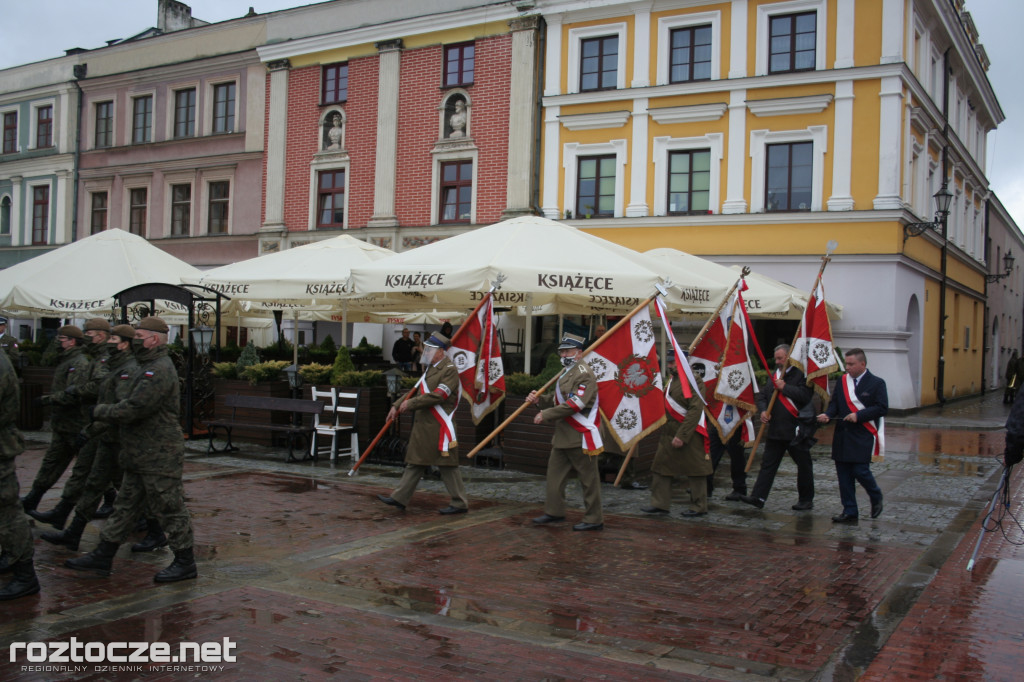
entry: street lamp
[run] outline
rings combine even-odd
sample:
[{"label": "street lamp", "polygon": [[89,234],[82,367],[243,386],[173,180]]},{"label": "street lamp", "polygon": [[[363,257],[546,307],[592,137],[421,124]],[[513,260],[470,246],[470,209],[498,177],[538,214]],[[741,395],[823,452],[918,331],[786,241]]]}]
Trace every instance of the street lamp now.
[{"label": "street lamp", "polygon": [[395,368],[392,368],[383,373],[386,380],[387,390],[388,394],[392,397],[392,401],[396,398],[399,392],[400,382],[405,375],[403,372]]},{"label": "street lamp", "polygon": [[994,274],[986,275],[986,282],[993,283],[998,281],[1012,274],[1015,259],[1012,255],[1012,251],[1008,250],[1003,258],[1004,272],[1003,274]]},{"label": "street lamp", "polygon": [[949,209],[953,196],[948,190],[945,184],[939,190],[933,197],[936,207],[936,212],[935,219],[930,222],[914,222],[906,224],[903,228],[904,234],[904,243],[911,237],[919,236],[929,229],[939,229],[940,225],[949,214]]},{"label": "street lamp", "polygon": [[211,347],[214,329],[205,325],[189,329],[192,342],[197,353],[203,356],[208,355]]}]

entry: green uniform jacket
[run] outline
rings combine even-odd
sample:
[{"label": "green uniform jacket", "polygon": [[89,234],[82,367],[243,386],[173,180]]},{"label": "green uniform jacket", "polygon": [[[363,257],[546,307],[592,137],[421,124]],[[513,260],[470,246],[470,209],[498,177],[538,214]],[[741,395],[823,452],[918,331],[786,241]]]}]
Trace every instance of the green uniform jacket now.
[{"label": "green uniform jacket", "polygon": [[17,422],[20,406],[19,383],[13,367],[9,359],[4,353],[0,353],[0,460],[12,460],[24,450],[24,442],[21,434],[17,427]]},{"label": "green uniform jacket", "polygon": [[[697,394],[685,399],[682,390],[682,383],[679,377],[673,377],[669,389],[670,397],[688,411],[683,421],[677,421],[670,413],[666,413],[667,422],[661,427],[659,445],[650,471],[665,476],[676,477],[709,475],[713,473],[712,463],[705,452],[704,439],[696,430],[704,405]],[[676,437],[683,441],[683,446],[678,448],[672,445],[672,440]],[[695,377],[702,396],[705,392],[703,383],[699,377]]]},{"label": "green uniform jacket", "polygon": [[[565,402],[572,400],[577,406],[582,403],[582,409],[576,410],[567,402],[556,404],[556,392],[553,390],[540,396],[539,405],[542,409],[542,419],[546,422],[556,422],[551,445],[555,448],[583,448],[583,435],[571,425],[571,417],[578,412],[589,413],[598,397],[598,383],[596,377],[586,362],[581,361],[564,370],[557,380],[557,385]],[[601,449],[587,453],[595,456],[601,453]]]},{"label": "green uniform jacket", "polygon": [[181,477],[184,455],[184,440],[179,421],[179,378],[166,345],[136,352],[135,357],[139,365],[129,380],[126,395],[114,404],[98,404],[93,412],[95,418],[121,425],[119,436],[126,469],[137,473]]},{"label": "green uniform jacket", "polygon": [[13,366],[16,370],[20,365],[20,352],[16,338],[5,332],[0,338],[0,349],[5,351]]},{"label": "green uniform jacket", "polygon": [[41,400],[42,404],[52,406],[51,422],[53,430],[77,434],[89,421],[89,412],[91,404],[83,404],[82,394],[90,374],[90,360],[81,346],[75,346],[62,352],[60,361],[55,371],[50,394],[43,396]]},{"label": "green uniform jacket", "polygon": [[[123,351],[110,352],[103,361],[105,366],[104,375],[99,385],[97,399],[97,404],[114,404],[127,397],[131,386],[131,379],[138,365],[130,349]],[[112,424],[108,422],[95,420],[86,429],[86,435],[90,438],[99,436],[105,443],[117,443],[119,430],[116,424]]]},{"label": "green uniform jacket", "polygon": [[85,381],[79,391],[82,402],[91,406],[97,402],[100,384],[108,373],[107,362],[110,344],[106,343],[98,343],[85,345],[85,352],[90,358],[89,370]]},{"label": "green uniform jacket", "polygon": [[431,408],[439,404],[447,414],[453,415],[458,403],[460,388],[458,372],[453,362],[446,355],[436,363],[427,368],[424,379],[428,393],[424,394],[418,386],[413,398],[409,400],[408,410],[416,412],[413,426],[404,460],[408,464],[427,466],[458,466],[458,446],[453,442],[447,454],[441,452],[439,446],[441,427]]}]

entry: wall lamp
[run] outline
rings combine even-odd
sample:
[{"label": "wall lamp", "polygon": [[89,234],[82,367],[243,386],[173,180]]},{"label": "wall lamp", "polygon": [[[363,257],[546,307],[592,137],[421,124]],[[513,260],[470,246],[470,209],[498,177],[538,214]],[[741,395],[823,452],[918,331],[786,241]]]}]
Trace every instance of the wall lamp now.
[{"label": "wall lamp", "polygon": [[999,280],[1009,276],[1012,272],[1015,260],[1010,250],[1003,256],[1004,274],[991,274],[985,276],[986,282],[993,283],[999,281]]},{"label": "wall lamp", "polygon": [[904,244],[908,238],[922,235],[928,229],[938,229],[940,224],[944,222],[949,213],[949,209],[953,196],[948,190],[944,184],[942,187],[933,197],[935,201],[936,211],[935,220],[930,222],[915,222],[909,223],[903,226],[904,236]]}]

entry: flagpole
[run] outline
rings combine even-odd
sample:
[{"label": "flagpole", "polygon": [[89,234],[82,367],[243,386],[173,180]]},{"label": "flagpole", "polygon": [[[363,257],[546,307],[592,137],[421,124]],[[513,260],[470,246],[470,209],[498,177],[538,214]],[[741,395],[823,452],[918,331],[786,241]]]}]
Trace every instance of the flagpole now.
[{"label": "flagpole", "polygon": [[[824,270],[828,263],[831,259],[831,255],[838,244],[830,240],[827,245],[826,253],[822,258],[821,264],[817,276],[811,289],[811,297],[808,298],[808,306],[821,280]],[[767,422],[762,422],[752,447],[751,452],[746,463],[745,472],[749,472],[752,466],[753,461],[768,424]],[[806,308],[804,317],[802,317],[790,346],[790,355],[800,336],[804,319],[806,316]],[[775,389],[765,411],[766,414],[770,414],[779,394],[779,390]],[[769,374],[769,381],[772,381],[771,374]]]},{"label": "flagpole", "polygon": [[[487,301],[493,297],[493,292],[499,288],[506,275],[499,274],[489,290],[469,315],[464,320],[449,340],[450,346],[463,333],[465,328]],[[377,435],[363,453],[360,458],[348,472],[348,476],[353,476],[395,420],[389,417]],[[415,390],[415,385],[403,397],[399,404],[411,398]]]},{"label": "flagpole", "polygon": [[[659,295],[664,292],[659,291],[648,298],[610,328],[589,347],[583,351],[581,357],[593,352],[597,347],[616,332],[622,326],[628,322],[633,316],[646,307]],[[501,432],[517,417],[532,404],[526,401],[519,407],[500,424],[470,452],[466,456],[471,459],[488,443]],[[534,392],[538,396],[545,392],[561,376],[559,372]]]},{"label": "flagpole", "polygon": [[633,457],[637,450],[640,442],[638,441],[632,445],[624,459],[623,463],[617,476],[612,487],[618,487],[623,477],[630,459]]}]

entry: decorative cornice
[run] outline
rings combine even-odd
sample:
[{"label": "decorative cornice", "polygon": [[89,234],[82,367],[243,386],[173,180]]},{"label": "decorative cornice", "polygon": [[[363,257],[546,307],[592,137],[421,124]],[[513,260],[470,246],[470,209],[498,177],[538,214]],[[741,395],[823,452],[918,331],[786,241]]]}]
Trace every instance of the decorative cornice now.
[{"label": "decorative cornice", "polygon": [[387,52],[401,50],[403,47],[403,42],[401,38],[394,38],[386,40],[375,42],[376,49],[380,52]]},{"label": "decorative cornice", "polygon": [[564,127],[572,131],[623,127],[631,115],[629,111],[604,112],[564,115],[557,117]]},{"label": "decorative cornice", "polygon": [[654,121],[660,124],[668,124],[720,120],[728,108],[728,103],[718,103],[684,106],[653,108],[648,111]]},{"label": "decorative cornice", "polygon": [[267,62],[267,67],[268,71],[289,70],[291,67],[290,60],[286,58],[274,60]]},{"label": "decorative cornice", "polygon": [[825,110],[834,98],[832,94],[815,95],[755,100],[746,100],[747,108],[755,115],[759,117],[798,114],[806,114],[819,113]]}]

